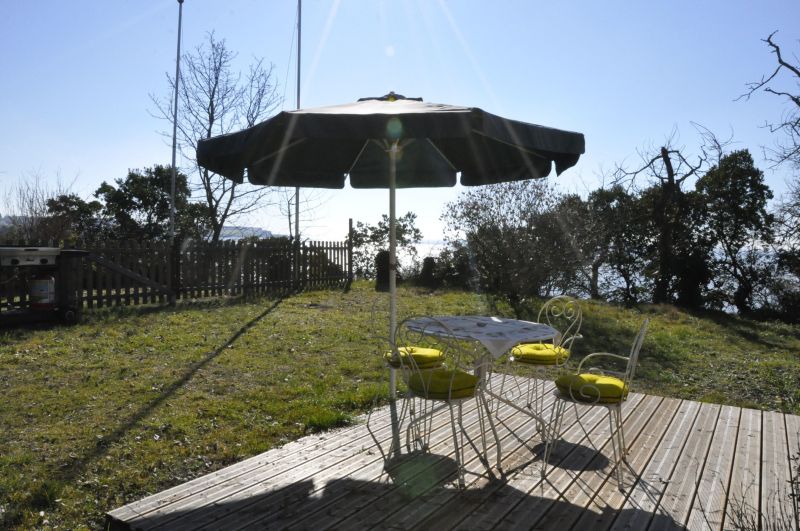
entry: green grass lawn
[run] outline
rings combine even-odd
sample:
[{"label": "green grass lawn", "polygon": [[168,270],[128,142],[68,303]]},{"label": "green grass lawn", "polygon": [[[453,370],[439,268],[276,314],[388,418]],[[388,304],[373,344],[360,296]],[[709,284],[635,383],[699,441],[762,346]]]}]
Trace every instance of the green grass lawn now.
[{"label": "green grass lawn", "polygon": [[[0,528],[102,528],[105,511],[246,458],[311,432],[347,424],[372,405],[374,396],[386,393],[380,352],[384,350],[386,294],[374,292],[370,283],[356,283],[350,292],[315,291],[280,300],[221,301],[183,305],[173,309],[124,309],[89,312],[80,326],[0,331]],[[586,303],[583,338],[575,347],[576,360],[590,351],[626,352],[645,313],[653,320],[644,346],[634,390],[655,394],[800,413],[800,327],[771,323],[756,323],[721,314],[691,315],[668,306],[626,310],[597,303]],[[479,295],[460,292],[429,292],[410,287],[400,287],[400,314],[508,314]]]}]

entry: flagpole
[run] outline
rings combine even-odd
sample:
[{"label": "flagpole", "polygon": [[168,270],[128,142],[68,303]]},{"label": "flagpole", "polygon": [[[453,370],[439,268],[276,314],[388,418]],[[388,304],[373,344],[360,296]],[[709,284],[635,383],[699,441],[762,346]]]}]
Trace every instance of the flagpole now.
[{"label": "flagpole", "polygon": [[172,148],[171,179],[170,204],[170,216],[169,233],[170,241],[174,241],[175,231],[175,219],[176,209],[175,205],[176,183],[176,162],[177,140],[177,118],[179,89],[180,69],[180,53],[181,41],[182,19],[182,10],[183,0],[177,0],[179,5],[178,29],[177,46],[176,63],[175,86],[173,108],[173,125]]},{"label": "flagpole", "polygon": [[178,27],[176,61],[175,88],[173,106],[173,126],[172,149],[170,197],[169,241],[170,245],[169,280],[169,304],[174,305],[176,301],[177,273],[177,258],[175,246],[175,227],[176,207],[175,203],[176,187],[176,181],[177,123],[179,89],[180,71],[180,55],[182,24],[182,10],[183,0],[177,0],[179,5]]},{"label": "flagpole", "polygon": [[[298,0],[298,7],[297,20],[298,25],[297,52],[297,66],[296,97],[296,108],[300,110],[300,89],[301,61],[301,28],[302,6],[302,0]],[[299,215],[299,199],[300,187],[295,187],[295,232],[298,243],[300,240]]]}]

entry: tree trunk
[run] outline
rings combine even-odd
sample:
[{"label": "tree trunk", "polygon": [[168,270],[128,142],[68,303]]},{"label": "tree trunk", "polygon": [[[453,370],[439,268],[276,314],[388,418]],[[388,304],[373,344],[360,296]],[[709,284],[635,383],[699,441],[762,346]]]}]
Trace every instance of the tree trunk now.
[{"label": "tree trunk", "polygon": [[601,299],[599,288],[599,270],[602,262],[597,261],[592,263],[591,267],[590,290],[590,299],[597,300]]},{"label": "tree trunk", "polygon": [[675,172],[666,147],[661,147],[661,157],[664,163],[667,174],[667,180],[662,182],[662,195],[657,201],[655,208],[655,220],[659,228],[658,253],[658,272],[654,290],[653,299],[654,304],[670,302],[669,286],[673,271],[674,258],[673,254]]}]

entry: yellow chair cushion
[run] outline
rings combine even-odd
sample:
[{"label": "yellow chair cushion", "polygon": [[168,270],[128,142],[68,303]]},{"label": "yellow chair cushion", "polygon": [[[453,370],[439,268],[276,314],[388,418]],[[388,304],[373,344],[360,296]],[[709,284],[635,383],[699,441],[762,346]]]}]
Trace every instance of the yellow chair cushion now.
[{"label": "yellow chair cushion", "polygon": [[620,379],[615,377],[588,373],[576,375],[577,374],[564,375],[558,378],[555,383],[559,391],[565,395],[581,401],[605,403],[613,403],[620,402],[628,396],[628,389]]},{"label": "yellow chair cushion", "polygon": [[570,354],[569,350],[559,346],[557,347],[551,344],[533,343],[535,344],[523,344],[516,347],[511,351],[515,361],[528,364],[551,365],[564,363],[568,359]]},{"label": "yellow chair cushion", "polygon": [[414,394],[423,398],[444,400],[449,399],[460,399],[473,397],[479,380],[477,376],[458,370],[451,370],[440,368],[429,371],[412,373],[407,383]]},{"label": "yellow chair cushion", "polygon": [[400,356],[399,360],[394,358],[391,351],[385,354],[384,358],[389,365],[398,369],[402,364],[409,367],[413,365],[408,359],[409,354],[412,357],[418,369],[431,369],[441,366],[444,358],[443,352],[437,349],[407,346],[398,348]]}]

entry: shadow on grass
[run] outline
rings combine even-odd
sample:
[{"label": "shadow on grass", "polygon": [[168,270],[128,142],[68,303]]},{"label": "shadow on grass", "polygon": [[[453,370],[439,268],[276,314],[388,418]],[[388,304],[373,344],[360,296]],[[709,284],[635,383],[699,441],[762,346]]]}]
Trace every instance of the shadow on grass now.
[{"label": "shadow on grass", "polygon": [[[151,303],[139,305],[121,306],[108,306],[83,310],[81,324],[101,323],[124,318],[164,313],[174,313],[184,311],[188,309],[211,309],[235,306],[249,303],[266,297],[234,296],[236,297],[222,297],[198,300],[187,300],[179,301],[174,307],[166,304]],[[37,332],[59,329],[71,329],[73,325],[65,323],[54,316],[44,317],[40,320],[33,320],[28,322],[9,320],[5,313],[0,313],[0,338],[10,341],[24,341],[29,339]],[[297,292],[291,292],[277,299],[278,303]]]},{"label": "shadow on grass", "polygon": [[142,406],[137,412],[121,423],[121,425],[107,436],[103,438],[103,444],[98,445],[75,461],[69,469],[61,474],[60,480],[69,482],[75,479],[85,470],[88,465],[106,453],[107,449],[121,440],[133,427],[153,413],[160,405],[188,383],[199,370],[214,360],[249,330],[278,307],[284,299],[275,301],[261,313],[245,324],[226,341],[216,349],[210,352],[200,360],[189,365],[183,375],[168,386],[164,387],[160,395]]},{"label": "shadow on grass", "polygon": [[[747,341],[760,344],[766,347],[773,348],[784,349],[789,348],[785,342],[777,340],[773,341],[764,337],[764,328],[768,323],[721,312],[707,311],[700,310],[694,311],[687,310],[687,313],[695,317],[711,321],[729,331],[738,335],[743,339]],[[800,327],[795,327],[785,324],[782,328],[781,333],[791,337],[796,340],[800,340]],[[776,338],[781,337],[776,334]]]}]

